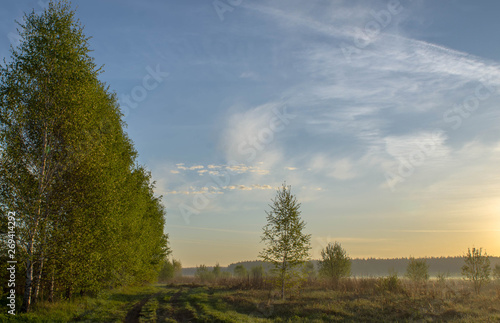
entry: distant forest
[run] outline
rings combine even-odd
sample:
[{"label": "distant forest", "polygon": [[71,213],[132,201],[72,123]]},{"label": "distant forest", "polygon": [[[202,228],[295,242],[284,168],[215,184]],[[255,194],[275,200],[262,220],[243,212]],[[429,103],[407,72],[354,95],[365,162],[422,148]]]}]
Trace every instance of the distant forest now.
[{"label": "distant forest", "polygon": [[[379,259],[375,258],[370,258],[366,259],[352,259],[351,275],[356,277],[379,276],[386,276],[391,272],[396,272],[400,277],[405,274],[409,259],[407,258]],[[461,277],[461,269],[464,264],[464,259],[461,255],[456,257],[416,258],[419,259],[425,259],[429,265],[429,276],[434,277],[440,273],[449,275],[449,277]],[[245,261],[231,264],[226,267],[221,267],[222,271],[234,272],[234,268],[238,265],[242,265],[248,270],[256,266],[262,265],[267,273],[271,269],[271,265],[261,261]],[[182,268],[182,274],[185,276],[194,276],[197,267]],[[489,256],[492,269],[496,264],[500,264],[500,257],[495,257]],[[312,260],[317,271],[318,268],[318,260]],[[207,268],[212,269],[212,267]]]}]

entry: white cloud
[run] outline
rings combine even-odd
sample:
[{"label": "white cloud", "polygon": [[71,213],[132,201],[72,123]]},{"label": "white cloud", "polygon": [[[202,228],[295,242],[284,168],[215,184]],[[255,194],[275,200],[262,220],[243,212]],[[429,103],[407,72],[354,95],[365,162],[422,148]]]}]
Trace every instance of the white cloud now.
[{"label": "white cloud", "polygon": [[333,171],[328,174],[328,175],[340,180],[345,180],[350,179],[356,177],[356,175],[353,171],[352,168],[352,164],[348,159],[344,158],[333,163]]},{"label": "white cloud", "polygon": [[332,160],[331,157],[328,157],[321,153],[314,156],[309,165],[309,168],[313,171],[317,173],[323,174],[326,176],[334,178],[338,180],[346,180],[351,179],[357,176],[353,169],[353,164],[348,158],[344,158],[336,160]]},{"label": "white cloud", "polygon": [[248,71],[240,74],[239,78],[245,79],[258,80],[258,74],[254,72],[250,71]]}]

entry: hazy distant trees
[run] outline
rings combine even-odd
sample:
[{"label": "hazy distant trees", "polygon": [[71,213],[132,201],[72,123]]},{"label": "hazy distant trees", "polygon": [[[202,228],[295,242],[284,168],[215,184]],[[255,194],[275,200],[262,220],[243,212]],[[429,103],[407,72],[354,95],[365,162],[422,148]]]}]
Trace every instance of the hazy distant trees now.
[{"label": "hazy distant trees", "polygon": [[164,282],[175,277],[179,277],[182,276],[182,266],[180,261],[175,259],[167,259],[163,262],[163,266],[160,271],[158,275],[158,281],[160,282]]},{"label": "hazy distant trees", "polygon": [[464,278],[473,282],[475,292],[479,294],[480,290],[483,285],[489,281],[490,277],[489,277],[491,269],[490,266],[490,261],[486,252],[483,252],[482,248],[477,249],[473,247],[472,249],[469,247],[467,252],[464,256],[464,260],[465,264],[462,268],[462,274]]},{"label": "hazy distant trees", "polygon": [[240,264],[241,265],[237,265],[234,269],[234,276],[237,277],[242,278],[246,278],[248,274],[247,270],[244,266]]},{"label": "hazy distant trees", "polygon": [[217,279],[221,277],[221,269],[219,263],[215,263],[217,264],[213,267],[212,272],[215,279]]},{"label": "hazy distant trees", "polygon": [[21,310],[27,312],[43,290],[50,301],[59,296],[70,298],[73,293],[95,293],[103,288],[156,279],[167,250],[167,236],[163,234],[165,211],[159,199],[154,196],[151,175],[136,163],[137,153],[125,132],[116,97],[98,78],[100,71],[90,54],[88,39],[67,2],[50,2],[48,8],[39,14],[33,12],[25,16],[19,29],[22,42],[11,50],[11,61],[2,65],[0,70],[0,216],[4,221],[8,211],[16,212],[17,260],[19,264],[19,281],[25,283]]},{"label": "hazy distant trees", "polygon": [[428,280],[429,278],[429,266],[426,261],[425,259],[416,259],[413,257],[411,257],[407,266],[406,272],[405,276],[409,279],[414,282],[423,282]]},{"label": "hazy distant trees", "polygon": [[195,277],[199,279],[203,282],[212,281],[214,280],[214,277],[213,272],[210,271],[207,267],[207,266],[202,264],[202,265],[196,267]]},{"label": "hazy distant trees", "polygon": [[281,188],[277,190],[276,196],[270,205],[271,211],[267,212],[267,225],[263,227],[263,234],[262,239],[267,245],[259,255],[263,260],[269,262],[274,265],[274,270],[278,275],[278,281],[280,285],[282,299],[285,299],[285,287],[287,283],[292,281],[292,277],[299,274],[294,269],[309,259],[310,241],[312,235],[303,233],[305,227],[305,223],[300,217],[300,205],[295,196],[291,194],[291,187],[283,184]]},{"label": "hazy distant trees", "polygon": [[316,272],[315,267],[313,262],[309,261],[304,264],[303,269],[305,276],[310,279],[316,277]]},{"label": "hazy distant trees", "polygon": [[251,273],[252,279],[257,280],[262,280],[262,279],[264,275],[264,269],[261,263],[260,265],[252,267],[251,269]]},{"label": "hazy distant trees", "polygon": [[337,282],[341,278],[350,276],[351,270],[351,260],[346,251],[344,250],[339,242],[329,243],[321,252],[322,260],[319,261],[319,272],[321,276],[331,279],[333,282]]}]

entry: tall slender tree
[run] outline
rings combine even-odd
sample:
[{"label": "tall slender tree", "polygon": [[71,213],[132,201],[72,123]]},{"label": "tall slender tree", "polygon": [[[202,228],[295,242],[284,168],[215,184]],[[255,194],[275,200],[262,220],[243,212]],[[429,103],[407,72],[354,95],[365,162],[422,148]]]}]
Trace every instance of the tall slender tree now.
[{"label": "tall slender tree", "polygon": [[269,262],[274,265],[275,269],[278,273],[279,281],[281,288],[282,299],[285,300],[285,288],[286,284],[290,279],[294,268],[302,264],[309,259],[310,241],[312,235],[303,233],[306,224],[300,217],[300,205],[295,196],[291,194],[291,186],[288,186],[284,183],[281,188],[277,190],[276,196],[270,205],[271,211],[267,212],[267,224],[263,228],[262,241],[266,242],[266,247],[259,255],[263,260]]}]

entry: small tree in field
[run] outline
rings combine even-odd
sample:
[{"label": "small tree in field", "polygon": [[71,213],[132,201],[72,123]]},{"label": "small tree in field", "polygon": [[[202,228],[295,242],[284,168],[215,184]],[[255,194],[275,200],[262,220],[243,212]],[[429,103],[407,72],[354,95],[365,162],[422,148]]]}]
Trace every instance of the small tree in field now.
[{"label": "small tree in field", "polygon": [[255,285],[261,285],[263,281],[264,273],[264,269],[261,263],[260,265],[252,267],[250,272],[251,274],[252,279],[252,283]]},{"label": "small tree in field", "polygon": [[239,278],[246,278],[248,273],[246,268],[243,265],[239,264],[241,265],[237,265],[234,269],[234,275]]},{"label": "small tree in field", "polygon": [[300,217],[300,203],[298,203],[295,196],[291,194],[291,187],[283,184],[281,188],[277,190],[277,195],[270,205],[271,211],[267,212],[267,225],[263,227],[263,234],[262,239],[267,245],[259,255],[263,260],[273,264],[278,275],[278,281],[281,288],[281,294],[283,301],[285,298],[285,286],[294,281],[294,276],[299,275],[300,272],[294,269],[309,259],[310,242],[311,234],[304,234],[305,223]]},{"label": "small tree in field", "polygon": [[337,282],[341,278],[350,276],[351,268],[351,260],[347,254],[347,252],[342,248],[340,243],[337,242],[333,243],[329,243],[321,252],[322,259],[319,263],[319,272],[321,276],[331,279],[333,282]]},{"label": "small tree in field", "polygon": [[201,282],[210,282],[214,280],[214,276],[213,272],[209,271],[210,270],[206,266],[202,264],[202,265],[196,267],[195,277],[201,280]]},{"label": "small tree in field", "polygon": [[491,269],[490,266],[490,261],[485,251],[484,254],[482,248],[471,248],[473,249],[468,248],[468,252],[465,254],[464,258],[465,264],[462,268],[462,275],[466,277],[464,278],[473,282],[475,292],[479,294],[480,290],[483,285],[489,281],[490,277],[489,277]]},{"label": "small tree in field", "polygon": [[412,257],[411,257],[409,263],[407,267],[405,276],[409,279],[414,282],[418,282],[418,283],[426,281],[430,278],[428,272],[429,266],[426,261],[425,259],[416,259]]},{"label": "small tree in field", "polygon": [[305,275],[308,279],[312,279],[316,277],[316,272],[315,267],[313,262],[309,261],[304,264],[303,270]]},{"label": "small tree in field", "polygon": [[221,274],[221,271],[219,263],[216,263],[216,264],[213,268],[212,272],[214,276],[215,280],[216,279],[220,278]]}]

